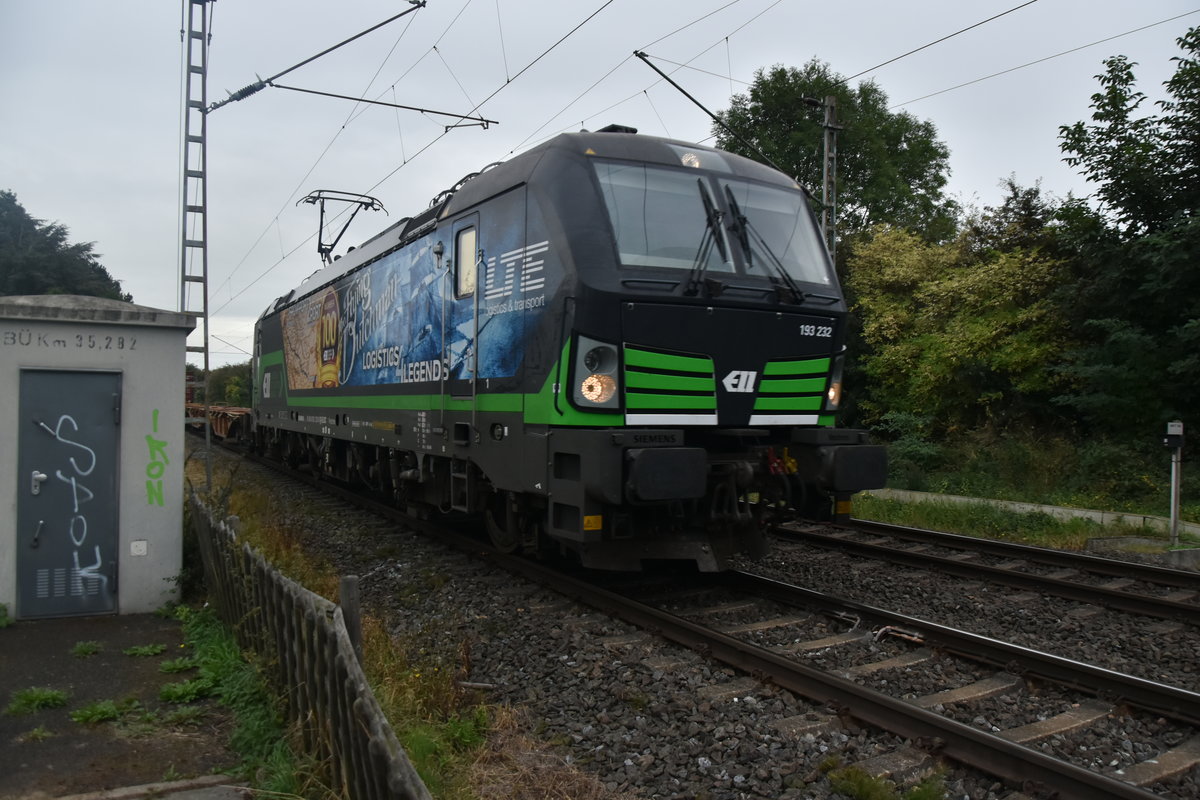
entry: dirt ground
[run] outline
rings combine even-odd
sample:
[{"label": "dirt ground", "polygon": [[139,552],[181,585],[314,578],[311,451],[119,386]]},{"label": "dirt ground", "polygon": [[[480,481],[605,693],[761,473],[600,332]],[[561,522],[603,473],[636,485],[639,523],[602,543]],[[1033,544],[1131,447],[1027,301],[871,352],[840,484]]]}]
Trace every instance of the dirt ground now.
[{"label": "dirt ground", "polygon": [[[194,671],[177,674],[160,672],[161,662],[187,655],[179,622],[152,615],[131,615],[20,621],[0,630],[0,800],[53,797],[186,778],[227,770],[239,761],[226,747],[231,722],[226,711],[212,701],[197,703],[186,722],[170,722],[165,715],[184,707],[159,701],[160,687],[192,677]],[[69,694],[65,706],[17,714],[8,712],[16,693],[34,687],[62,690]],[[105,699],[129,709],[118,721],[86,724],[71,720],[71,712]],[[125,655],[125,649],[156,644],[166,646],[160,656]],[[99,642],[99,653],[82,657],[71,654],[80,642]]]}]

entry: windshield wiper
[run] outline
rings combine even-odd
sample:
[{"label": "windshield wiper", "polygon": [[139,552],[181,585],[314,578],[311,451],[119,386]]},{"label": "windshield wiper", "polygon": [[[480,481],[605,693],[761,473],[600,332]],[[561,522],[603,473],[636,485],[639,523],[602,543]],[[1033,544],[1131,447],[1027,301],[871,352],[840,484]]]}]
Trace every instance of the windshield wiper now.
[{"label": "windshield wiper", "polygon": [[734,220],[731,228],[742,246],[748,270],[753,266],[753,249],[750,236],[767,256],[767,262],[774,268],[776,275],[766,275],[775,287],[781,300],[785,299],[785,294],[790,293],[794,302],[801,303],[806,299],[806,295],[796,284],[784,265],[750,221],[742,212],[729,185],[725,184],[726,198]]},{"label": "windshield wiper", "polygon": [[720,281],[704,279],[707,264],[714,242],[723,262],[728,262],[728,255],[721,230],[722,212],[717,209],[703,178],[697,178],[697,184],[705,210],[706,226],[683,294],[690,296],[696,296],[702,283],[706,286],[710,295],[715,296],[720,294],[724,287]]}]

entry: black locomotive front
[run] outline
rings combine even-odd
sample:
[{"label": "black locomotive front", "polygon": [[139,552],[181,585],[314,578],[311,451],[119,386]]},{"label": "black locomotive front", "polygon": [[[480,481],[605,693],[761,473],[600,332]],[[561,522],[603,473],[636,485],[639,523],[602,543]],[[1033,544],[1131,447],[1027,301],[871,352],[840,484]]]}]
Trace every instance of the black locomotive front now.
[{"label": "black locomotive front", "polygon": [[[549,533],[570,544],[590,566],[625,569],[647,559],[686,559],[708,570],[721,569],[732,554],[761,552],[763,514],[774,507],[795,507],[810,516],[828,516],[855,491],[884,484],[884,451],[866,443],[865,433],[833,428],[839,398],[846,307],[803,189],[780,173],[743,158],[708,148],[625,133],[559,136],[534,175],[554,174],[556,178],[530,182],[557,212],[575,281],[563,328],[573,332],[568,381],[561,391],[577,412],[568,426],[554,426],[551,448]],[[579,424],[590,415],[597,417],[595,430]]]}]

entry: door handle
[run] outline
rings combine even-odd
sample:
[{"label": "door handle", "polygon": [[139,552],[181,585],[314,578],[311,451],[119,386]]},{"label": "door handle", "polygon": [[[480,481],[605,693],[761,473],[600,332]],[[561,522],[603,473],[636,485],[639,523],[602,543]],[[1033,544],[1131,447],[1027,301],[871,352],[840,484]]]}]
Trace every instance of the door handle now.
[{"label": "door handle", "polygon": [[34,469],[31,476],[31,494],[35,496],[40,494],[41,484],[49,478],[46,474]]},{"label": "door handle", "polygon": [[36,549],[39,545],[40,534],[44,526],[44,520],[39,520],[37,524],[31,544],[31,548]]}]

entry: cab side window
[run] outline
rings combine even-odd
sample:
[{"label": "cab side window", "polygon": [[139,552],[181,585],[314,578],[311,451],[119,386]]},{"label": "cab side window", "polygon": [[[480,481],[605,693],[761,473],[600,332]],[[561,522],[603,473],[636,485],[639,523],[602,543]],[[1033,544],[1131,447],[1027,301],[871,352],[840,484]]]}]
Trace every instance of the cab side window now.
[{"label": "cab side window", "polygon": [[455,246],[456,296],[461,297],[472,295],[476,289],[477,251],[476,228],[470,227],[459,230],[456,235]]}]

